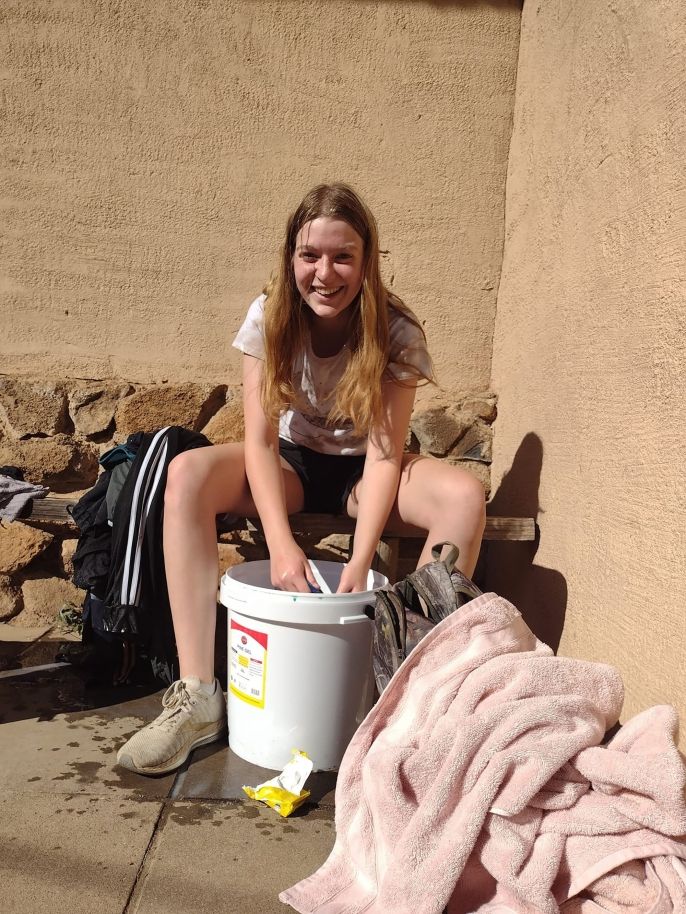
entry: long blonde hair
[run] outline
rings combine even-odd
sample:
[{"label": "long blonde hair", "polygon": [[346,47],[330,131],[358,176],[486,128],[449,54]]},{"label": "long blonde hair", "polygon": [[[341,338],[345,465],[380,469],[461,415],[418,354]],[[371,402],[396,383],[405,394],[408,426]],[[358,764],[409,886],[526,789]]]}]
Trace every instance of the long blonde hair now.
[{"label": "long blonde hair", "polygon": [[[334,404],[328,415],[328,422],[333,425],[342,420],[351,420],[356,434],[366,435],[373,425],[382,420],[382,376],[388,365],[390,353],[389,312],[391,308],[400,312],[424,333],[416,317],[406,305],[383,284],[380,272],[378,230],[375,219],[368,207],[350,187],[343,183],[317,185],[307,194],[288,220],[278,270],[268,286],[264,316],[265,364],[262,376],[261,400],[265,414],[274,422],[287,407],[298,404],[298,397],[293,384],[293,371],[296,353],[304,350],[308,333],[307,310],[296,285],[293,267],[293,259],[298,233],[305,224],[319,217],[342,219],[354,229],[363,241],[363,282],[357,298],[351,305],[350,337],[347,342],[350,355],[346,369],[336,389]],[[433,381],[432,373],[425,375],[409,364],[405,367],[417,374],[412,383]]]}]

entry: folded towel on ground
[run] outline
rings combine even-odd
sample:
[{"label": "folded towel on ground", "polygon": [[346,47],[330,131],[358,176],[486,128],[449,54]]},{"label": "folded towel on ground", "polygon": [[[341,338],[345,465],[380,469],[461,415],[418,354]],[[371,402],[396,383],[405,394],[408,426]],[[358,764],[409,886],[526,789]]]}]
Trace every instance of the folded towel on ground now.
[{"label": "folded towel on ground", "polygon": [[484,594],[439,624],[410,655],[354,736],[341,765],[336,792],[336,842],[330,857],[318,871],[279,896],[301,914],[506,914],[594,914],[613,893],[622,914],[670,914],[681,909],[678,894],[686,885],[677,866],[686,855],[685,770],[673,740],[677,717],[671,708],[655,708],[632,720],[606,748],[600,745],[607,730],[618,721],[624,690],[618,673],[608,665],[558,657],[534,637],[513,605],[494,594]]}]

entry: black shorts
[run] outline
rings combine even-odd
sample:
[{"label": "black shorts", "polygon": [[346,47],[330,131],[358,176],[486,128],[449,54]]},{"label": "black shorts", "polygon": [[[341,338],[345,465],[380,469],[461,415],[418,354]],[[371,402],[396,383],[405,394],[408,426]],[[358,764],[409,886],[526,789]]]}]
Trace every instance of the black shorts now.
[{"label": "black shorts", "polygon": [[356,482],[361,478],[365,459],[364,455],[353,455],[349,456],[324,454],[279,438],[279,453],[298,475],[304,489],[304,513],[344,514],[348,497]]}]

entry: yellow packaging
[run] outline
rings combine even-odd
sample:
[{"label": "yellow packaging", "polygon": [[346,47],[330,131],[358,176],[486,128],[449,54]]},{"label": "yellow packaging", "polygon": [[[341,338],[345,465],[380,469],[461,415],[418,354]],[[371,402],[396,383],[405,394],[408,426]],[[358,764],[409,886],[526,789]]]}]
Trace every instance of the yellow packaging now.
[{"label": "yellow packaging", "polygon": [[250,798],[264,803],[275,810],[283,817],[287,817],[296,809],[310,796],[310,792],[302,788],[312,770],[314,764],[308,757],[306,753],[299,750],[293,750],[293,757],[277,777],[255,787],[243,786],[243,790]]}]

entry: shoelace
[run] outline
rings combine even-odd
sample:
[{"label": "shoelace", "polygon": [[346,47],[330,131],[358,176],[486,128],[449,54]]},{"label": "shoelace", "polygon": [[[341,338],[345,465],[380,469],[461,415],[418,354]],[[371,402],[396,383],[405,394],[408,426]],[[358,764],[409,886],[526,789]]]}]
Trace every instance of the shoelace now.
[{"label": "shoelace", "polygon": [[158,725],[162,725],[166,724],[178,713],[184,711],[190,711],[192,706],[192,701],[191,696],[185,684],[182,680],[178,680],[171,685],[166,691],[162,699],[164,710],[163,715],[164,719],[159,721]]}]

